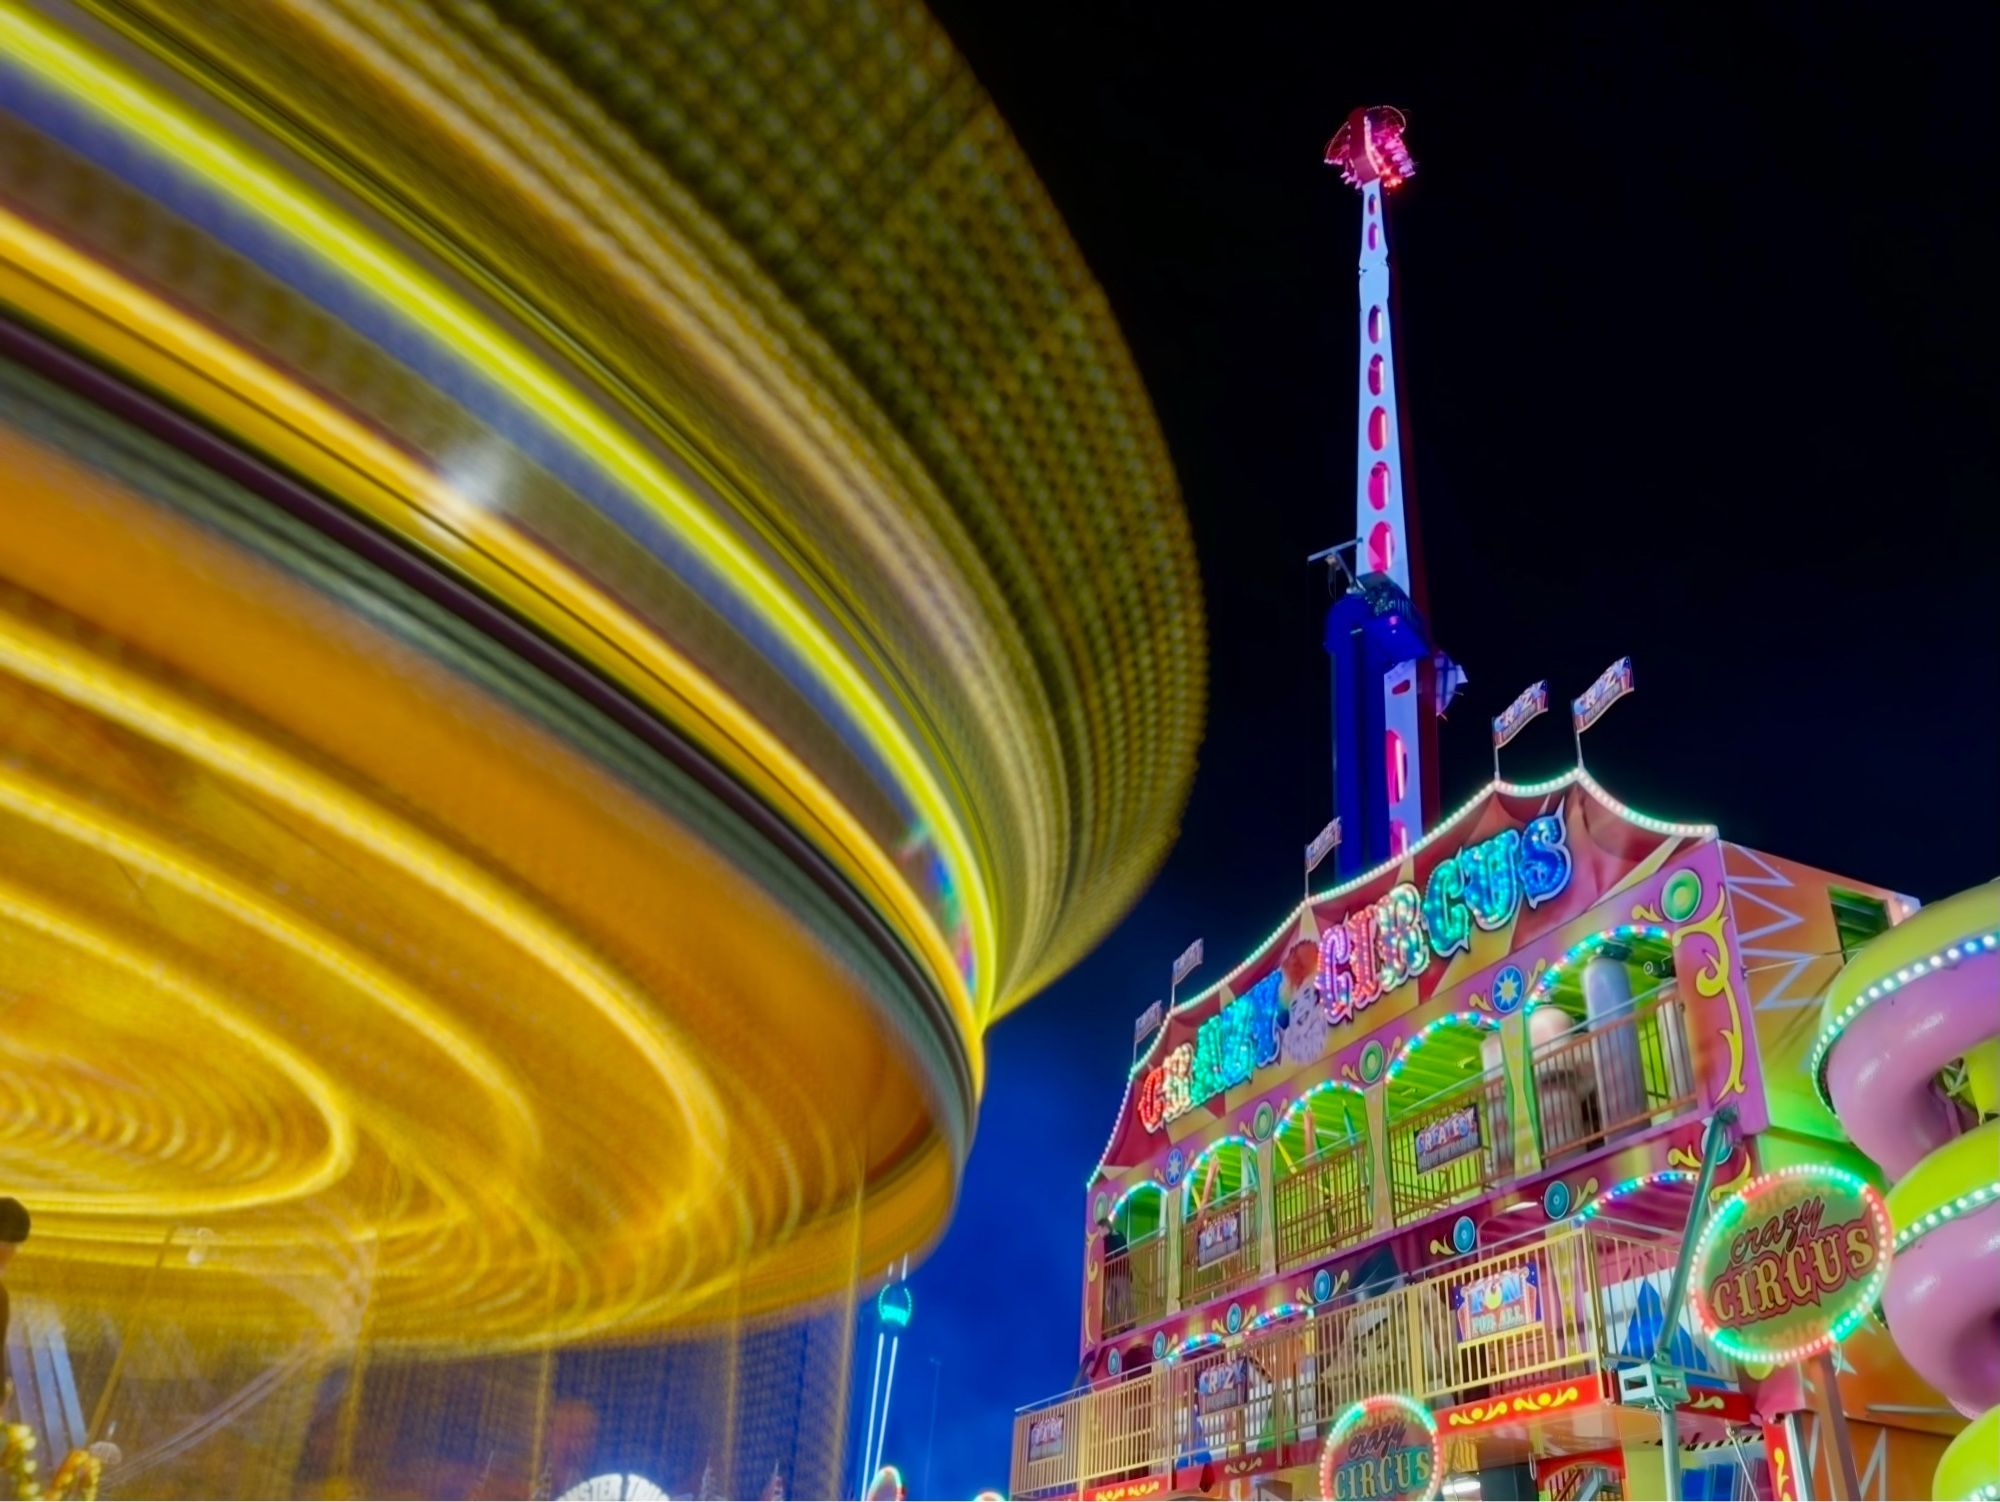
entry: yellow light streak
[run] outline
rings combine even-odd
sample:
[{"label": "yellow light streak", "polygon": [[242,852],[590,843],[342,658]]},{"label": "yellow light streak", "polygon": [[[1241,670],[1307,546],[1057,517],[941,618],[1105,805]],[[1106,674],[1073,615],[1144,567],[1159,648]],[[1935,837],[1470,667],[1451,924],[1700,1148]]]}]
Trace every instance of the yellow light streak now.
[{"label": "yellow light streak", "polygon": [[[128,1188],[117,1195],[115,1210],[119,1215],[172,1217],[221,1213],[306,1197],[337,1183],[356,1155],[354,1126],[333,1083],[303,1055],[247,1018],[221,996],[149,952],[143,951],[1,879],[0,918],[129,974],[247,1047],[291,1081],[325,1128],[328,1143],[316,1159],[275,1180],[238,1189],[209,1187],[176,1195]],[[55,1213],[97,1213],[107,1208],[100,1195],[45,1187],[36,1194],[37,1206]],[[168,1157],[184,1144],[179,1135],[165,1144]]]},{"label": "yellow light streak", "polygon": [[[449,499],[453,515],[508,548],[516,534],[500,520],[459,502],[436,476],[330,404],[204,326],[18,217],[0,208],[0,299],[71,335],[144,379],[258,441],[261,447],[378,516],[406,523],[417,506],[435,552],[440,539],[426,503]],[[798,824],[821,829],[859,883],[883,899],[899,930],[926,954],[974,1059],[975,1089],[984,1072],[971,1005],[947,944],[922,901],[892,859],[797,757],[708,677],[587,582],[539,551],[522,551],[520,570],[496,563],[492,549],[451,549],[453,561],[583,648],[609,639],[690,712],[672,716],[685,726],[711,725],[708,745],[775,806],[794,811]],[[546,578],[544,589],[524,586],[523,570]],[[581,608],[551,612],[552,599]]]},{"label": "yellow light streak", "polygon": [[[993,1008],[997,958],[991,898],[961,822],[926,760],[866,677],[756,555],[716,519],[682,483],[560,376],[380,241],[203,123],[169,98],[82,47],[12,0],[0,0],[0,46],[94,113],[120,125],[191,173],[199,175],[434,336],[452,342],[469,365],[501,380],[527,409],[539,412],[618,482],[649,504],[689,547],[709,561],[789,640],[855,717],[883,760],[894,769],[945,854],[972,936],[979,990],[966,995],[946,943],[927,919],[922,926],[948,959],[936,976],[951,998],[975,1061],[978,1029]],[[903,888],[920,912],[923,905],[880,851],[886,885]],[[507,565],[539,573],[548,560],[530,560],[513,546]],[[440,485],[434,480],[404,497],[436,498]],[[398,516],[398,530],[413,533],[410,517]],[[747,741],[772,741],[738,726]],[[477,520],[458,509],[454,522]],[[505,534],[483,539],[505,547]]]}]

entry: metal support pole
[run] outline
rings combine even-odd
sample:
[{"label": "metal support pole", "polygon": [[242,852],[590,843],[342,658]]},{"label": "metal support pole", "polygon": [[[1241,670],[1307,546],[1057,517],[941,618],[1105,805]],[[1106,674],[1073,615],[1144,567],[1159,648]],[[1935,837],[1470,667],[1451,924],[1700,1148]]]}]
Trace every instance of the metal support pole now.
[{"label": "metal support pole", "polygon": [[1837,1373],[1832,1351],[1821,1353],[1815,1363],[1815,1374],[1826,1405],[1826,1426],[1830,1441],[1831,1456],[1829,1469],[1832,1476],[1837,1476],[1841,1489],[1839,1496],[1858,1500],[1862,1495],[1851,1439],[1837,1381]]},{"label": "metal support pole", "polygon": [[[1671,1352],[1673,1337],[1677,1331],[1692,1269],[1693,1250],[1707,1213],[1707,1203],[1716,1170],[1734,1148],[1730,1129],[1738,1115],[1733,1107],[1722,1107],[1710,1121],[1703,1140],[1703,1160],[1669,1291],[1662,1311],[1661,1336]],[[1677,1410],[1669,1403],[1660,1409],[1664,1475],[1664,1491],[1667,1502],[1683,1502]],[[1659,1354],[1656,1344],[1655,1361]]]}]

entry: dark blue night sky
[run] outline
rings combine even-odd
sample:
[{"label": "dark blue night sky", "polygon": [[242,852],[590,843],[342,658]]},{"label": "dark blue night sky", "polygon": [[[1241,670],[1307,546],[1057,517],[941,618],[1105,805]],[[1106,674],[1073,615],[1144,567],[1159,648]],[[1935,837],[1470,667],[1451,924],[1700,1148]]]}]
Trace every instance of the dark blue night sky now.
[{"label": "dark blue night sky", "polygon": [[[1213,980],[1267,934],[1298,898],[1300,848],[1330,814],[1322,581],[1302,560],[1345,535],[1351,514],[1356,200],[1318,160],[1324,139],[1355,104],[1402,106],[1421,173],[1396,202],[1406,389],[1436,631],[1472,679],[1442,738],[1444,804],[1454,808],[1490,775],[1486,719],[1537,677],[1567,698],[1622,653],[1634,655],[1639,690],[1586,738],[1593,772],[1646,812],[1719,822],[1726,837],[1931,899],[1992,876],[2000,835],[1992,759],[2000,685],[1991,612],[2000,587],[1990,536],[1992,369],[1963,310],[1980,299],[1991,258],[1958,224],[1993,175],[1994,105],[1973,69],[1995,51],[1992,14],[1779,9],[1739,15],[1724,47],[1697,11],[1512,12],[1484,36],[1398,9],[1392,35],[1372,35],[1353,7],[1171,18],[1148,6],[948,2],[935,7],[1018,133],[1110,296],[1162,417],[1192,514],[1211,621],[1209,730],[1181,841],[1152,892],[1090,959],[991,1033],[989,1088],[954,1223],[913,1280],[918,1315],[903,1350],[888,1449],[917,1494],[951,1498],[1005,1486],[1013,1409],[1069,1386],[1077,1363],[1084,1180],[1113,1125],[1136,1015],[1163,993],[1171,957],[1204,936]],[[1565,717],[1549,714],[1507,749],[1510,775],[1551,775],[1572,760]],[[935,1448],[925,1482],[933,1357],[940,1362]],[[875,1332],[866,1321],[855,1380],[863,1406]]]}]

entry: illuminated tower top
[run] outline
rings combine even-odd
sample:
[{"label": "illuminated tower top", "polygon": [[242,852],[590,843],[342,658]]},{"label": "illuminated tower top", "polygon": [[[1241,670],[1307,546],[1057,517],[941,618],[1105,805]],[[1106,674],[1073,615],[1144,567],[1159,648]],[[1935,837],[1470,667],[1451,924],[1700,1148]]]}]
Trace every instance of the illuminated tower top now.
[{"label": "illuminated tower top", "polygon": [[1377,182],[1391,190],[1415,174],[1416,164],[1402,141],[1407,122],[1402,112],[1392,107],[1380,106],[1356,109],[1334,135],[1326,150],[1326,163],[1341,167],[1344,181],[1360,189]]},{"label": "illuminated tower top", "polygon": [[1426,600],[1398,399],[1397,358],[1392,319],[1390,243],[1385,194],[1409,180],[1417,168],[1404,141],[1406,121],[1399,109],[1379,106],[1355,110],[1327,144],[1325,158],[1363,198],[1359,263],[1355,589],[1329,617],[1327,647],[1335,662],[1335,802],[1349,833],[1339,865],[1343,876],[1403,850],[1420,838],[1436,810],[1435,710],[1459,678],[1456,668],[1434,656],[1425,622]]}]

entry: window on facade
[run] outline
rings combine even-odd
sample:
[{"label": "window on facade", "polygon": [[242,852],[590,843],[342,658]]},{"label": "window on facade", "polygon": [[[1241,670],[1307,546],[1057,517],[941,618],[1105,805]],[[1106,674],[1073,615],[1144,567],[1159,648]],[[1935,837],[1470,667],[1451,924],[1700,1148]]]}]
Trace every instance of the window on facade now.
[{"label": "window on facade", "polygon": [[1838,889],[1828,889],[1843,956],[1850,959],[1867,942],[1890,927],[1886,904],[1878,899]]}]

